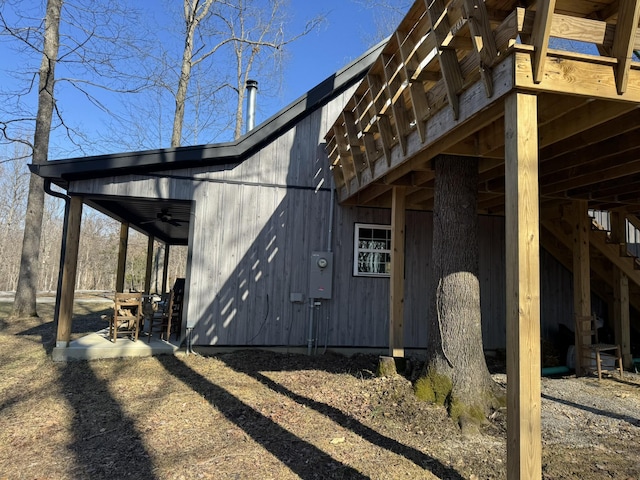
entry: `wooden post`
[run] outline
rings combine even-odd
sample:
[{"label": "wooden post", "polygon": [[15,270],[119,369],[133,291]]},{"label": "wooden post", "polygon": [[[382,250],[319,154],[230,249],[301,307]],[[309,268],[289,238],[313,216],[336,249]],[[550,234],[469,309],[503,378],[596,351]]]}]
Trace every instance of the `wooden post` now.
[{"label": "wooden post", "polygon": [[405,198],[406,194],[405,187],[393,187],[392,192],[391,233],[391,251],[390,294],[389,350],[389,355],[393,357],[404,357],[404,332],[403,328],[404,306],[404,279],[405,261],[404,257],[405,239]]},{"label": "wooden post", "polygon": [[128,237],[129,223],[122,223],[121,226],[120,233],[119,248],[117,269],[116,280],[116,292],[124,292],[124,283],[125,279],[126,263],[128,241]]},{"label": "wooden post", "polygon": [[65,254],[61,286],[61,292],[59,309],[58,326],[56,337],[56,348],[66,348],[70,340],[73,310],[79,244],[82,212],[82,198],[77,196],[73,196],[70,198],[65,249]]},{"label": "wooden post", "polygon": [[163,273],[161,288],[162,290],[160,293],[162,294],[167,292],[168,273],[169,263],[170,244],[165,244],[164,249]]},{"label": "wooden post", "polygon": [[623,359],[623,364],[625,368],[632,368],[632,357],[630,347],[630,321],[629,298],[629,287],[628,276],[617,267],[613,266],[614,305],[613,308],[614,313],[613,320],[615,339],[615,343],[620,346]]},{"label": "wooden post", "polygon": [[[589,240],[590,224],[588,213],[588,202],[584,200],[574,200],[572,204],[573,220],[573,277],[574,299],[574,313],[576,317],[586,317],[591,315],[590,278]],[[578,333],[578,329],[576,325],[575,334],[576,372],[580,375],[585,373],[586,365],[582,364],[587,360],[583,354],[585,346],[591,344],[591,339],[588,335],[583,339]]]},{"label": "wooden post", "polygon": [[145,275],[144,294],[148,295],[150,292],[151,281],[153,261],[154,237],[149,235],[148,240]]},{"label": "wooden post", "polygon": [[541,479],[541,461],[540,320],[539,228],[537,96],[516,92],[509,95],[505,101],[505,182],[506,266],[507,294],[506,298],[507,336],[507,478],[512,479]]},{"label": "wooden post", "polygon": [[[614,327],[615,337],[615,343],[620,345],[624,368],[632,368],[632,357],[630,347],[630,321],[629,298],[629,284],[628,277],[621,269],[614,265],[613,268],[613,284],[614,288],[613,303],[613,314],[612,318]],[[610,213],[611,225],[611,238],[613,242],[623,246],[622,248],[627,249],[627,226],[626,217],[620,212],[615,211]]]}]

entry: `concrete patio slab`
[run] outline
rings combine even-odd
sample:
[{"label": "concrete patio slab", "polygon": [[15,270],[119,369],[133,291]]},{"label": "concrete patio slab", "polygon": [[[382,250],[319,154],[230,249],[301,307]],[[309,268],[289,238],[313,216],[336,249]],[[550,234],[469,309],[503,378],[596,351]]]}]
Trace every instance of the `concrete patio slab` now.
[{"label": "concrete patio slab", "polygon": [[53,349],[52,356],[53,360],[59,362],[130,357],[146,357],[167,354],[172,355],[180,350],[180,345],[152,337],[150,343],[144,332],[136,342],[128,338],[119,338],[113,343],[108,337],[108,327],[102,330],[71,341],[67,347],[57,347]]}]

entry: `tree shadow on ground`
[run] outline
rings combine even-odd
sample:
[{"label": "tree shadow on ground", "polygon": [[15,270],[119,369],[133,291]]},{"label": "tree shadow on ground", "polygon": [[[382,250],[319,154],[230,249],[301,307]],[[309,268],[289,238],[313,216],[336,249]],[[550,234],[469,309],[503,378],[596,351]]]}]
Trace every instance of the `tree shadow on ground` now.
[{"label": "tree shadow on ground", "polygon": [[[357,354],[349,357],[347,362],[344,355],[329,352],[324,354],[311,356],[297,353],[281,353],[251,348],[251,349],[234,351],[232,355],[214,355],[226,363],[229,357],[233,357],[234,365],[249,364],[259,366],[261,371],[280,371],[319,370],[336,374],[348,374],[360,379],[374,378],[379,356],[370,354]],[[210,355],[201,354],[206,357]]]},{"label": "tree shadow on ground", "polygon": [[[455,470],[445,465],[438,460],[412,447],[403,444],[378,432],[337,408],[298,394],[281,385],[262,374],[255,367],[260,366],[260,370],[272,370],[260,361],[250,362],[238,361],[237,355],[226,355],[219,358],[237,372],[243,373],[255,379],[273,391],[282,395],[306,407],[314,410],[354,433],[372,444],[404,457],[420,467],[428,470],[440,478],[445,478],[453,480],[461,480],[464,478]],[[346,367],[343,371],[333,373],[346,373],[357,374],[354,370],[349,369],[346,364],[352,362],[341,362]],[[319,364],[315,369],[322,369],[322,357],[309,357]],[[283,368],[274,368],[273,370],[281,371]]]},{"label": "tree shadow on ground", "polygon": [[204,398],[226,418],[239,427],[255,441],[276,457],[302,479],[338,478],[345,479],[363,479],[368,478],[353,468],[343,464],[321,450],[298,437],[263,415],[220,386],[213,383],[208,379],[186,365],[174,356],[159,356],[158,361],[168,372]]},{"label": "tree shadow on ground", "polygon": [[547,394],[541,394],[542,398],[559,403],[594,414],[627,422],[634,426],[640,426],[640,419],[625,415],[618,414],[608,411],[566,400],[551,396]]},{"label": "tree shadow on ground", "polygon": [[[103,317],[113,314],[113,308],[106,308],[98,311],[87,310],[88,313],[80,314],[75,314],[73,318],[71,331],[72,339],[95,332],[99,331],[108,326],[108,322]],[[39,323],[34,326],[18,332],[17,335],[24,336],[39,336],[41,342],[49,355],[55,345],[54,337],[55,339],[54,323],[52,320],[47,322]]]},{"label": "tree shadow on ground", "polygon": [[76,462],[73,478],[109,479],[129,476],[140,480],[155,479],[152,462],[134,422],[111,395],[107,383],[97,377],[88,362],[70,362],[60,366],[60,378],[62,394],[74,412],[72,423],[73,438],[66,448],[74,455]]}]

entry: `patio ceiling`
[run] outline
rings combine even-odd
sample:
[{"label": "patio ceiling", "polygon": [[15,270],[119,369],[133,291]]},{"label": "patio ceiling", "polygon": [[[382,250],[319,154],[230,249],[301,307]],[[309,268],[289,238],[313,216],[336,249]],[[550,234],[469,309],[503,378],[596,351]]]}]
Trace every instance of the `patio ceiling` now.
[{"label": "patio ceiling", "polygon": [[640,65],[632,50],[639,49],[638,20],[640,9],[637,1],[576,1],[440,0],[416,1],[326,136],[327,149],[342,204],[390,207],[393,186],[406,186],[406,208],[428,210],[433,208],[434,173],[430,161],[440,154],[480,157],[479,210],[484,213],[504,214],[505,152],[504,96],[513,91],[536,93],[538,101],[539,180],[540,198],[543,208],[576,199],[588,199],[590,208],[603,209],[623,207],[631,213],[640,214]]},{"label": "patio ceiling", "polygon": [[191,202],[176,200],[168,200],[105,196],[100,197],[92,196],[83,199],[88,205],[123,223],[127,223],[134,229],[169,245],[187,245],[189,237],[189,227],[191,216]]}]

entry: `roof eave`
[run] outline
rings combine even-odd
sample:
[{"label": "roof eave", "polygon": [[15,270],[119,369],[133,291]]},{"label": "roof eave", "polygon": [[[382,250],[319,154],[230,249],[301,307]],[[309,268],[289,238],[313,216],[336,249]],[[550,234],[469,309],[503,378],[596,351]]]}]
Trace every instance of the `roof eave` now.
[{"label": "roof eave", "polygon": [[51,161],[44,164],[34,164],[28,165],[31,171],[63,188],[67,189],[69,181],[110,176],[117,176],[181,168],[238,163],[242,162],[292,125],[362,79],[386,42],[385,41],[371,48],[356,60],[323,81],[292,103],[234,142],[111,154]]}]

